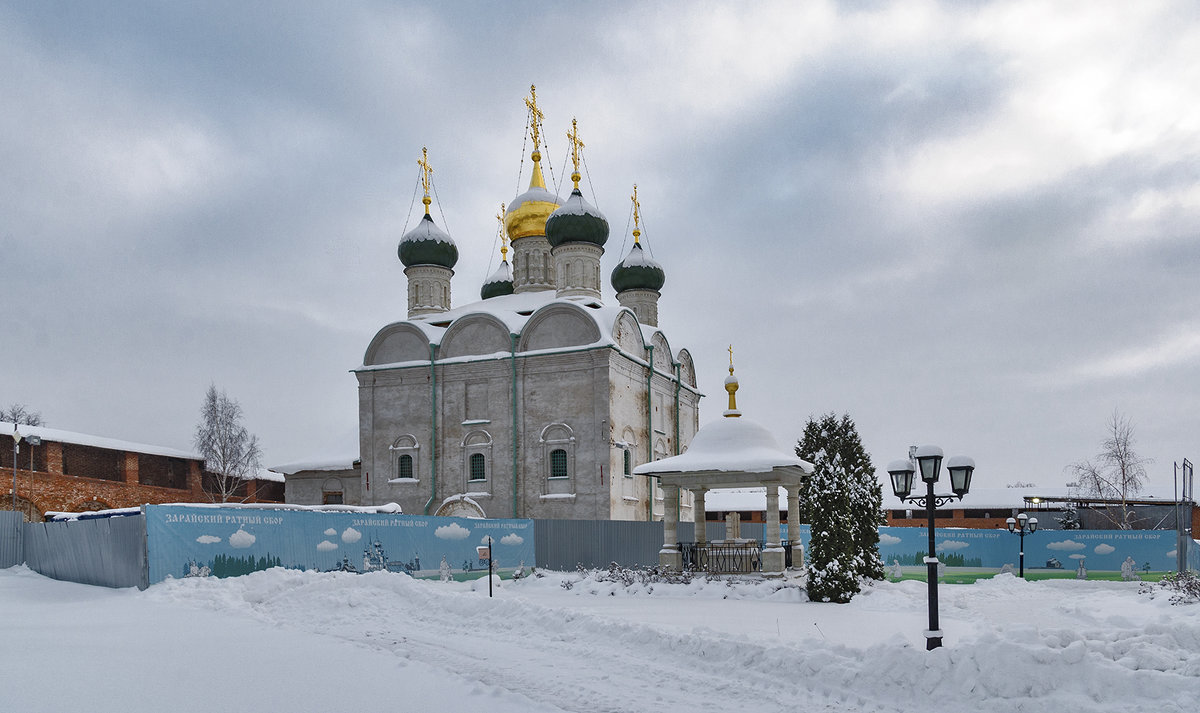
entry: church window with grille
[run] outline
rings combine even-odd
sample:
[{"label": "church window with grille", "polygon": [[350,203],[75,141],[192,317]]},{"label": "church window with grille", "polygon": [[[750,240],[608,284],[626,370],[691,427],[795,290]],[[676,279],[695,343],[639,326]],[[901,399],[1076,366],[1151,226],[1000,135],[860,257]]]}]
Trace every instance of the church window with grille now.
[{"label": "church window with grille", "polygon": [[408,479],[414,478],[413,469],[413,460],[411,455],[403,454],[399,456],[398,465],[398,477]]},{"label": "church window with grille", "polygon": [[567,452],[563,449],[556,449],[551,451],[550,456],[550,478],[567,478],[569,474],[568,471]]},{"label": "church window with grille", "polygon": [[470,462],[469,481],[481,481],[486,480],[486,467],[485,456],[481,453],[475,453],[470,456]]}]

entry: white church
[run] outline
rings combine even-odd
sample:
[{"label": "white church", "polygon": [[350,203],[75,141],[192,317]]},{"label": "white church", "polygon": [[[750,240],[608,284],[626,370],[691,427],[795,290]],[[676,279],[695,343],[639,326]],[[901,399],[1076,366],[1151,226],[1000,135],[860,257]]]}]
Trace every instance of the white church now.
[{"label": "white church", "polygon": [[[567,519],[661,519],[665,505],[654,479],[632,474],[637,465],[681,454],[697,430],[699,398],[692,358],[686,349],[674,349],[658,323],[658,302],[665,279],[663,269],[642,250],[635,189],[633,247],[609,277],[618,304],[604,303],[601,263],[609,233],[608,221],[579,191],[579,133],[571,130],[574,190],[563,200],[547,189],[540,162],[541,115],[532,90],[528,105],[533,170],[528,190],[510,201],[502,227],[513,252],[511,270],[505,246],[499,270],[480,287],[480,300],[459,306],[452,301],[451,280],[459,252],[454,240],[432,220],[428,161],[422,158],[425,213],[416,227],[401,238],[398,251],[407,281],[407,318],[384,326],[372,339],[355,374],[359,383],[360,466],[352,488],[363,506],[395,502],[410,514]],[[683,499],[679,516],[692,518],[690,497]]]}]

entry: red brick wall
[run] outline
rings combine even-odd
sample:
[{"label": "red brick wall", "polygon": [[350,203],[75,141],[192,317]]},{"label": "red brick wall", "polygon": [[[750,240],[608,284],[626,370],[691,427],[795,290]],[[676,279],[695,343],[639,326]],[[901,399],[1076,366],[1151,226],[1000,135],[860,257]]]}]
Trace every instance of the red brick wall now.
[{"label": "red brick wall", "polygon": [[[43,443],[45,471],[30,471],[26,460],[28,444],[22,443],[17,472],[17,498],[30,501],[40,518],[48,511],[77,511],[179,502],[210,502],[211,498],[202,488],[202,463],[197,460],[178,459],[54,442]],[[7,437],[7,467],[0,470],[0,509],[12,509],[12,438]],[[275,495],[274,483],[264,483],[256,498],[252,484],[249,501],[283,501],[282,494]],[[166,468],[169,461],[172,468],[186,468],[184,476],[169,477]],[[64,462],[84,475],[64,474]],[[139,466],[144,463],[150,469],[145,478],[141,477]],[[173,482],[186,486],[181,488],[164,487]]]}]

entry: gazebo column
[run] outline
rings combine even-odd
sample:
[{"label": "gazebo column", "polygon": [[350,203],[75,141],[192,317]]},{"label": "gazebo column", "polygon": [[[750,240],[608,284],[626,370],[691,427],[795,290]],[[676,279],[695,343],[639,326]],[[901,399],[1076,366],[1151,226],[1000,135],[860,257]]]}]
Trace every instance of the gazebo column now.
[{"label": "gazebo column", "polygon": [[780,543],[780,530],[778,484],[768,483],[766,487],[766,533],[762,556],[762,571],[764,575],[773,576],[781,575],[785,568],[785,552]]},{"label": "gazebo column", "polygon": [[786,486],[788,513],[788,533],[792,555],[792,569],[802,569],[804,565],[803,558],[803,548],[800,538],[800,512],[799,497],[800,487],[795,485]]},{"label": "gazebo column", "polygon": [[706,542],[706,514],[705,497],[708,489],[699,488],[693,491],[694,500],[693,511],[695,530],[695,541],[697,545],[704,545]]},{"label": "gazebo column", "polygon": [[660,566],[668,570],[677,571],[682,570],[682,554],[679,547],[677,534],[679,514],[679,485],[663,485],[664,497],[664,543],[659,555]]}]

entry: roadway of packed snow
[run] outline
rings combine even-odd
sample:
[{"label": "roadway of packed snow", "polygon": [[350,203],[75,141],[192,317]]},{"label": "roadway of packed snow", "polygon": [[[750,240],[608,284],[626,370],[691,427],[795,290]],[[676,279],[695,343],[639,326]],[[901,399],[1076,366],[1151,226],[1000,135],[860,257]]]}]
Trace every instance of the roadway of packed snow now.
[{"label": "roadway of packed snow", "polygon": [[943,649],[924,651],[926,589],[920,582],[880,583],[845,605],[809,603],[795,582],[693,580],[690,584],[622,585],[575,573],[553,573],[502,584],[489,600],[485,580],[469,583],[422,581],[400,574],[313,573],[276,569],[239,578],[170,580],[144,591],[106,589],[48,580],[21,566],[0,571],[4,642],[0,649],[0,710],[195,711],[347,711],[382,706],[389,710],[486,711],[1056,711],[1196,711],[1200,705],[1200,605],[1170,606],[1165,596],[1139,595],[1137,583],[1057,581],[1026,582],[1008,575],[970,585],[941,586]]}]

